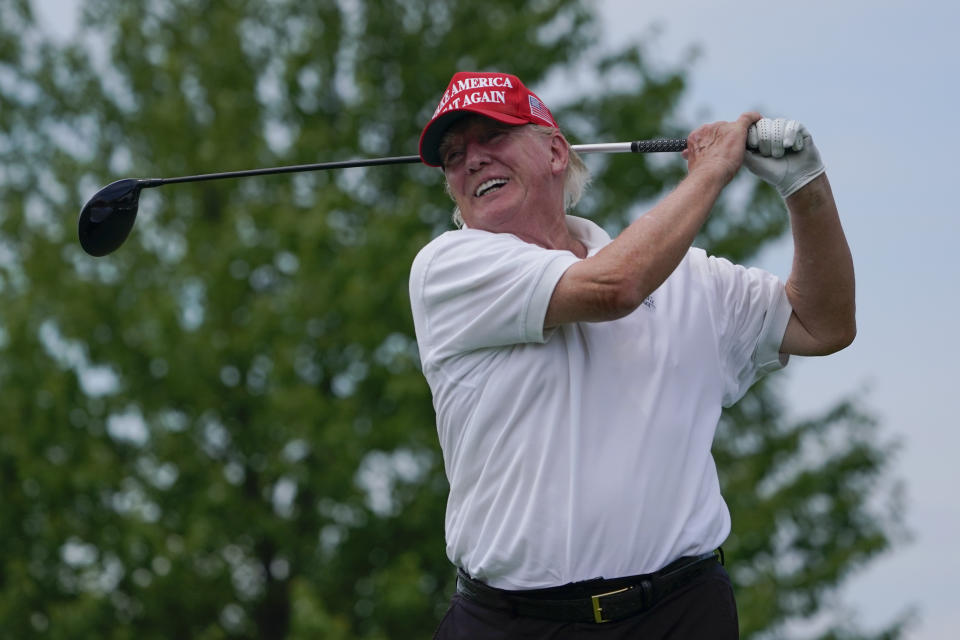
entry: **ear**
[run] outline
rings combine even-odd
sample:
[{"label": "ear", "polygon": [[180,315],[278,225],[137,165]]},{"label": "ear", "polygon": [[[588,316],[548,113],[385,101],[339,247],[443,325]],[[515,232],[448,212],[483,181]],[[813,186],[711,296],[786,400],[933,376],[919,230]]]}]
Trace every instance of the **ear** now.
[{"label": "ear", "polygon": [[550,140],[550,163],[551,171],[555,174],[564,174],[569,160],[569,145],[560,131],[556,130]]}]

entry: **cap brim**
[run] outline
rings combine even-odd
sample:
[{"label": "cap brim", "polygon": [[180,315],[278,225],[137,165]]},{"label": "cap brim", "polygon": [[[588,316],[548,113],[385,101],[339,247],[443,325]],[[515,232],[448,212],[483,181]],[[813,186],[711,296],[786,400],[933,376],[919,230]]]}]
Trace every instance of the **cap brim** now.
[{"label": "cap brim", "polygon": [[419,154],[424,164],[436,167],[442,166],[442,161],[439,155],[439,146],[444,134],[455,122],[468,115],[475,114],[490,118],[503,123],[515,126],[529,124],[529,120],[495,111],[476,108],[466,108],[447,112],[430,122],[421,134],[419,145]]}]

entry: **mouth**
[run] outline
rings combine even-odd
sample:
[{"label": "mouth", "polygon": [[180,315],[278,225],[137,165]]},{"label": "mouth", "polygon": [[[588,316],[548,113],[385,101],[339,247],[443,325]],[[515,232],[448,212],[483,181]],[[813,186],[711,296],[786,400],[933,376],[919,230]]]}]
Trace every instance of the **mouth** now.
[{"label": "mouth", "polygon": [[475,190],[474,196],[479,198],[496,191],[503,187],[509,180],[505,178],[492,178],[481,183]]}]

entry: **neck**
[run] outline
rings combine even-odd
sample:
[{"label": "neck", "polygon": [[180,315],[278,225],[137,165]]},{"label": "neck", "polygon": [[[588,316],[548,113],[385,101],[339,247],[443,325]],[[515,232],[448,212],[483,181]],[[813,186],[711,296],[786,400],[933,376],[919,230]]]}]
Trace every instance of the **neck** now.
[{"label": "neck", "polygon": [[558,216],[554,216],[548,221],[539,225],[534,229],[513,232],[516,236],[525,241],[549,249],[570,251],[580,258],[586,258],[588,250],[585,245],[573,236],[566,224],[566,215],[562,213]]}]

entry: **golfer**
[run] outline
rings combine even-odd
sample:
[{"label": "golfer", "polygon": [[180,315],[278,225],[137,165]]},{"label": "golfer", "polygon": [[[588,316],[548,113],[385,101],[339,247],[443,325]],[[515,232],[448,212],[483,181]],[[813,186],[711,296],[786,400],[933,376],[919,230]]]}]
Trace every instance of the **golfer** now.
[{"label": "golfer", "polygon": [[[456,72],[420,139],[420,155],[426,164],[442,167],[462,228],[442,234],[421,250],[411,267],[410,295],[423,372],[431,388],[450,491],[445,522],[447,554],[458,570],[457,592],[435,638],[738,638],[737,612],[730,580],[716,552],[730,532],[731,522],[710,450],[722,408],[735,403],[760,376],[785,366],[789,354],[826,355],[850,344],[855,334],[853,266],[823,165],[807,130],[795,121],[762,119],[757,112],[699,127],[688,137],[688,175],[660,202],[613,239],[594,223],[568,214],[589,178],[545,104],[511,74]],[[711,209],[742,164],[778,189],[790,213],[796,251],[787,283],[764,271],[734,264],[690,246]]]}]

